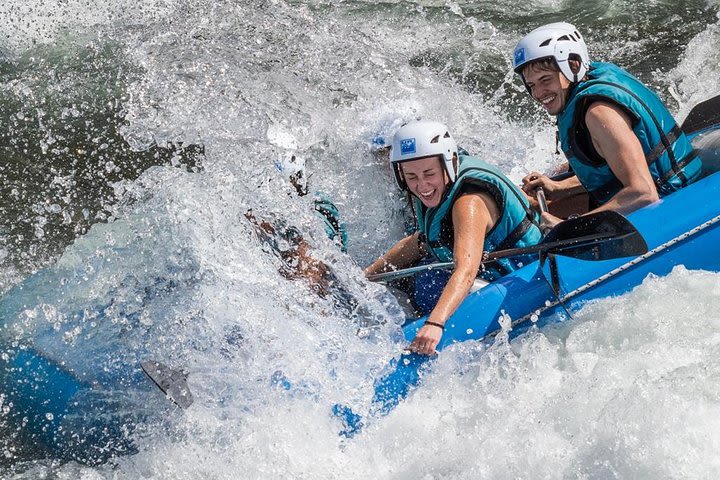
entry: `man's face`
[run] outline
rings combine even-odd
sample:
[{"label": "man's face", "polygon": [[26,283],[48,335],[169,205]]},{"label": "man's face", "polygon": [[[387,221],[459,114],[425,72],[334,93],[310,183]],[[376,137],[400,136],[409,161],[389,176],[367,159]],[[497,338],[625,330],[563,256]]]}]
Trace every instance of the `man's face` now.
[{"label": "man's face", "polygon": [[542,105],[550,115],[559,115],[564,109],[568,94],[568,90],[570,83],[564,75],[558,71],[543,69],[531,64],[526,67],[523,71],[523,75],[532,97]]}]

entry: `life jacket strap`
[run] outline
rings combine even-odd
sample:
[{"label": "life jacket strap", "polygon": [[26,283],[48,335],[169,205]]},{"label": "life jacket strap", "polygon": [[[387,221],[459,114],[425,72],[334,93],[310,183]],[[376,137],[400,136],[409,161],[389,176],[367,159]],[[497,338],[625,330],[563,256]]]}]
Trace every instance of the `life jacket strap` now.
[{"label": "life jacket strap", "polygon": [[[692,150],[687,156],[679,161],[675,161],[671,163],[671,169],[664,174],[662,178],[657,178],[654,182],[659,193],[669,180],[677,176],[681,181],[683,187],[688,184],[686,175],[683,170],[685,166],[695,159],[697,155],[696,151]],[[656,161],[668,150],[672,148],[672,145],[680,138],[683,133],[682,129],[677,124],[666,134],[662,133],[662,139],[646,156],[646,162],[649,167]],[[622,185],[616,178],[589,193],[598,199],[603,198],[611,191]],[[571,146],[563,152],[569,157],[575,155]],[[671,149],[669,153],[672,153]]]},{"label": "life jacket strap", "polygon": [[682,183],[683,187],[687,185],[687,177],[682,169],[688,164],[697,158],[698,158],[698,153],[696,149],[693,149],[688,155],[677,163],[678,172],[673,171],[673,170],[666,172],[664,176],[656,181],[656,185],[658,190],[668,183],[670,179],[677,175],[680,179]]},{"label": "life jacket strap", "polygon": [[528,231],[535,223],[526,216],[513,230],[502,242],[498,245],[497,250],[503,250],[515,247],[518,243],[525,235]]},{"label": "life jacket strap", "polygon": [[664,154],[668,147],[675,143],[680,137],[683,133],[679,126],[677,124],[665,135],[666,141],[662,141],[655,146],[646,156],[646,160],[648,165],[650,165],[660,158]]},{"label": "life jacket strap", "polygon": [[683,132],[677,124],[667,134],[663,134],[660,143],[653,148],[646,157],[648,165],[652,164],[658,159],[667,151],[671,160],[671,168],[663,177],[656,180],[656,186],[659,191],[667,182],[671,178],[677,176],[681,182],[681,188],[688,185],[687,177],[683,171],[685,165],[695,158],[695,154],[694,150],[683,159],[679,160],[675,159],[672,149],[672,145],[679,139]]}]

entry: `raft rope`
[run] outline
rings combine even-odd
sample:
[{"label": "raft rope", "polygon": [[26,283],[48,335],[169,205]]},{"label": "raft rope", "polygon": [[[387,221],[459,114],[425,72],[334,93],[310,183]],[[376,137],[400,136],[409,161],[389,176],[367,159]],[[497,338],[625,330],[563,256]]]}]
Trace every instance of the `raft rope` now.
[{"label": "raft rope", "polygon": [[[720,220],[720,215],[711,219],[639,256],[628,262],[593,280],[560,297],[554,301],[548,301],[545,306],[540,308],[529,314],[528,314],[517,320],[512,322],[511,327],[521,324],[534,316],[539,316],[542,312],[562,304],[573,297],[578,295],[588,290],[643,261],[668,248],[678,243],[719,222]],[[497,335],[499,330],[488,335],[488,337]]]}]

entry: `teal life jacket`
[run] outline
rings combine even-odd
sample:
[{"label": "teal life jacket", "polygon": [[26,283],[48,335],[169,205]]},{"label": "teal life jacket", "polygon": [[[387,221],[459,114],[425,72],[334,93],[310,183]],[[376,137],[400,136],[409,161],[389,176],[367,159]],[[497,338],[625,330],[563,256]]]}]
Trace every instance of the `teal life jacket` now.
[{"label": "teal life jacket", "polygon": [[346,226],[340,219],[340,214],[338,209],[328,196],[317,191],[314,195],[314,209],[319,218],[320,217],[324,224],[325,231],[329,239],[339,244],[342,252],[346,253],[349,241]]},{"label": "teal life jacket", "polygon": [[[456,179],[445,192],[438,207],[426,208],[418,198],[414,196],[414,202],[418,223],[418,230],[434,257],[441,262],[453,261],[453,245],[452,208],[458,196],[473,187],[490,195],[498,206],[500,213],[498,220],[491,230],[485,237],[483,251],[488,252],[537,244],[543,238],[538,225],[538,214],[532,209],[524,193],[496,168],[477,158],[459,154],[459,171]],[[487,280],[494,280],[534,260],[532,255],[503,259],[484,265],[478,275]]]},{"label": "teal life jacket", "polygon": [[701,163],[689,141],[659,97],[636,78],[616,65],[607,63],[593,62],[590,67],[587,79],[571,87],[566,106],[557,119],[561,146],[575,174],[597,204],[605,203],[622,188],[622,184],[613,173],[605,160],[595,150],[585,123],[585,113],[594,101],[608,101],[620,106],[631,118],[634,132],[641,144],[652,177],[660,197],[673,192],[698,179],[701,174]]}]

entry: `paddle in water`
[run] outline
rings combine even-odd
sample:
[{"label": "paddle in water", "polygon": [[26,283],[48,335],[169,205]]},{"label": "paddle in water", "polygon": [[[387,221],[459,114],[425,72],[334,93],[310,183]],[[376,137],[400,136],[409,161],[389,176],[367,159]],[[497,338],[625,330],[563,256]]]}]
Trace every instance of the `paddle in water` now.
[{"label": "paddle in water", "polygon": [[173,369],[157,361],[145,361],[141,363],[142,369],[148,376],[168,398],[181,408],[186,409],[192,404],[194,400],[187,383],[187,373]]}]

